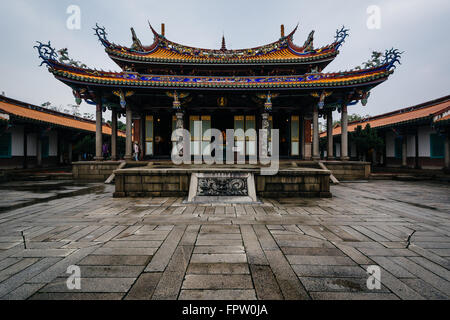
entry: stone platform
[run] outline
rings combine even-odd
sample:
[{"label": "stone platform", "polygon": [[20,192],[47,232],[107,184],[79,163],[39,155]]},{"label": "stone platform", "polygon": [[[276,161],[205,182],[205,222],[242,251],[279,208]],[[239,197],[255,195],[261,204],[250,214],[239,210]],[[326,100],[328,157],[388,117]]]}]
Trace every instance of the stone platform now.
[{"label": "stone platform", "polygon": [[[330,171],[312,168],[290,167],[281,167],[276,175],[261,175],[261,167],[252,165],[216,165],[212,166],[204,165],[185,165],[181,166],[152,164],[146,167],[123,169],[114,171],[116,178],[115,182],[116,186],[114,197],[188,197],[191,184],[191,176],[200,174],[227,175],[231,176],[241,174],[251,175],[257,197],[331,197],[330,188]],[[192,194],[192,198],[196,196]]]}]

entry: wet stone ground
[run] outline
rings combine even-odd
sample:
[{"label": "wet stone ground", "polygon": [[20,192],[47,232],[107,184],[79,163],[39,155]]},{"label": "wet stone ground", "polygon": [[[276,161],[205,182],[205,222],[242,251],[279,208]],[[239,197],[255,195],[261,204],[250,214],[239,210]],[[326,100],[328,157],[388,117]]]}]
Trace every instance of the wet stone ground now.
[{"label": "wet stone ground", "polygon": [[[187,205],[179,198],[112,199],[113,187],[107,186],[101,191],[52,200],[0,213],[0,299],[278,299],[449,299],[450,295],[450,185],[426,182],[372,181],[347,183],[331,187],[334,197],[330,199],[263,199],[260,205]],[[381,267],[381,289],[367,289],[367,266]],[[73,265],[81,268],[81,289],[69,290],[67,268]],[[2,201],[21,201],[22,191],[2,189],[2,194],[9,194]]]}]

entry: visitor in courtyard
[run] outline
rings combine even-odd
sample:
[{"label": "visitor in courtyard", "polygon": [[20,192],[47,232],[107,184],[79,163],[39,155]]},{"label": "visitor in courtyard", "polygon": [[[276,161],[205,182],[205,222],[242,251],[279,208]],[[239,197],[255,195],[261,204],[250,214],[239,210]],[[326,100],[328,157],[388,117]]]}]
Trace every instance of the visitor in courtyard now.
[{"label": "visitor in courtyard", "polygon": [[139,146],[136,141],[135,143],[134,141],[134,146],[133,144],[134,150],[134,157],[135,161],[138,161],[139,157]]}]

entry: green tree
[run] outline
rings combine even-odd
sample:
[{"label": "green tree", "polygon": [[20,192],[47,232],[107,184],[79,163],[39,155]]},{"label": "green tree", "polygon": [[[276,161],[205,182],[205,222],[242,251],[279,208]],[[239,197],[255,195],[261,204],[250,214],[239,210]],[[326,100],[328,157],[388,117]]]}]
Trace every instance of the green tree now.
[{"label": "green tree", "polygon": [[368,123],[364,129],[359,125],[353,133],[351,133],[351,137],[352,141],[356,144],[357,154],[358,158],[364,160],[368,159],[372,159],[371,154],[375,151],[381,151],[384,146],[384,143],[382,138],[378,136],[376,129],[372,128]]},{"label": "green tree", "polygon": [[[352,114],[348,115],[348,122],[360,121],[366,118],[370,117],[370,115],[365,115],[365,116],[357,114]],[[340,120],[336,120],[334,121],[333,122],[333,126],[342,124]]]}]

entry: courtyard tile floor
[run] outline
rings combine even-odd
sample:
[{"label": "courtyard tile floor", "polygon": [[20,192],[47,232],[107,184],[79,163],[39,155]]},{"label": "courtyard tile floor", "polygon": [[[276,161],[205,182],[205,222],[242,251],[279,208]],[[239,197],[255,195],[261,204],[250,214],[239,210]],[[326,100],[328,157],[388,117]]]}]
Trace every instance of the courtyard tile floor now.
[{"label": "courtyard tile floor", "polygon": [[[0,299],[245,299],[450,299],[450,185],[430,182],[371,181],[347,183],[332,187],[333,199],[264,199],[260,205],[185,205],[182,198],[112,199],[113,186],[106,186],[104,191],[54,200],[0,213]],[[66,284],[68,277],[67,268],[73,264],[81,268],[81,290],[69,290]],[[370,264],[381,267],[381,289],[367,289],[367,268]]]}]

